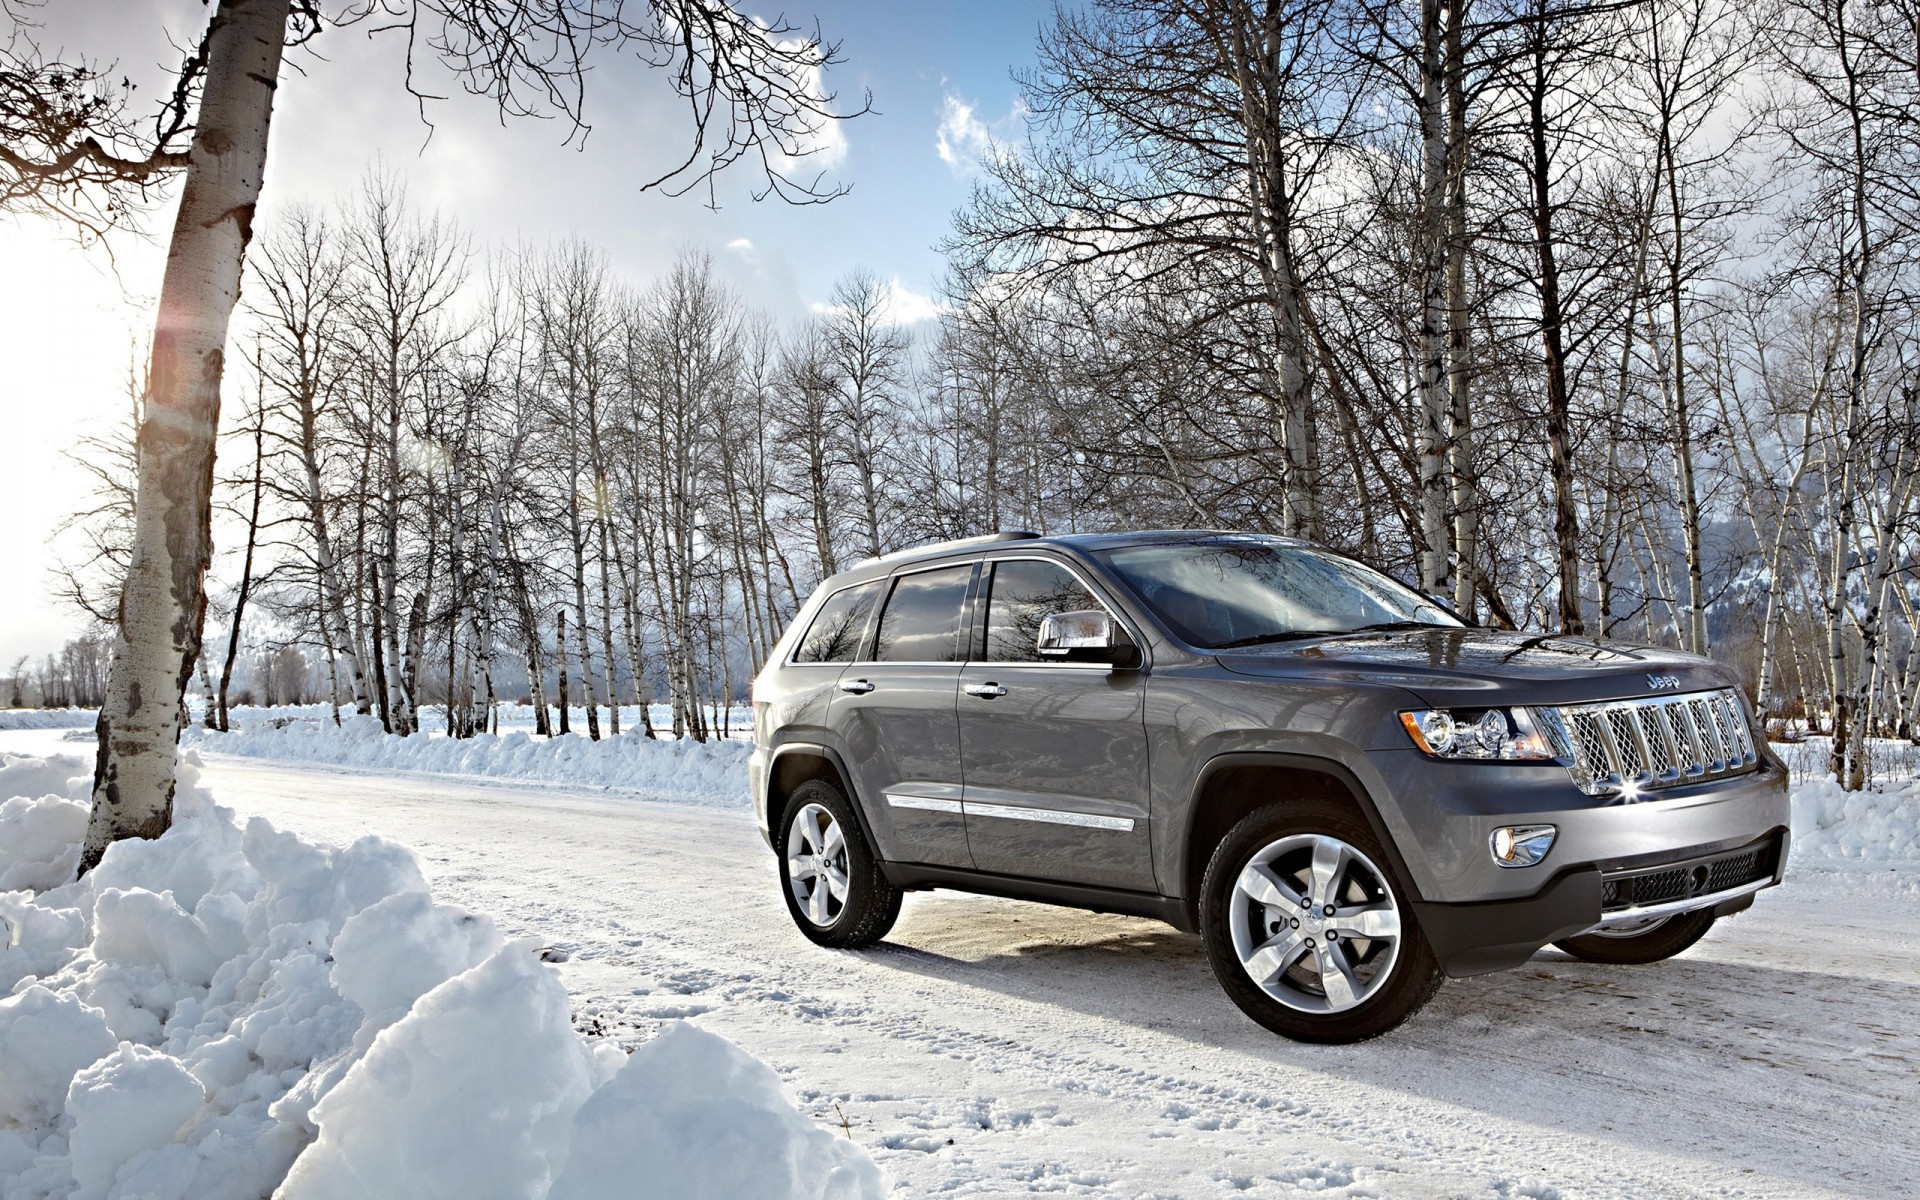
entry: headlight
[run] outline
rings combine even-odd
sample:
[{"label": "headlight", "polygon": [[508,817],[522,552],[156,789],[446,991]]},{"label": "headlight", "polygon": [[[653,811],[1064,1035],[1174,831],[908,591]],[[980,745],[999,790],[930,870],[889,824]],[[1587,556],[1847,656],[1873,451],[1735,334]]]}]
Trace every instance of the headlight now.
[{"label": "headlight", "polygon": [[1513,761],[1553,760],[1554,754],[1526,708],[1493,708],[1468,710],[1416,710],[1400,713],[1401,722],[1417,747],[1426,753],[1439,758]]}]

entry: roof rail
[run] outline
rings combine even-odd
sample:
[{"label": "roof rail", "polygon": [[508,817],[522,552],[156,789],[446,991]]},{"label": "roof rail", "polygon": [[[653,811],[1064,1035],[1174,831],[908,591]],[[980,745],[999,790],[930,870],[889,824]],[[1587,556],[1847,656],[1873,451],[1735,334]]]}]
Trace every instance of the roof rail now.
[{"label": "roof rail", "polygon": [[996,543],[1037,539],[1045,535],[1033,531],[1015,530],[924,544],[865,559],[861,564],[884,562],[915,556]]}]

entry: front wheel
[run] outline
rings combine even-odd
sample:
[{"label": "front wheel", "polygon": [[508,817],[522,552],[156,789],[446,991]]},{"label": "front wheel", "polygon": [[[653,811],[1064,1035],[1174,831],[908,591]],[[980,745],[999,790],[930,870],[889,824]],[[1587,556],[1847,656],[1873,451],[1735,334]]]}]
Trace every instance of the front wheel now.
[{"label": "front wheel", "polygon": [[1203,880],[1202,931],[1211,964],[1226,993],[1249,1017],[1281,1035],[1306,1042],[1347,1043],[1374,1037],[1398,1026],[1434,996],[1443,975],[1409,905],[1383,865],[1387,857],[1363,817],[1343,805],[1317,800],[1272,805],[1243,818],[1216,848]]},{"label": "front wheel", "polygon": [[903,893],[887,880],[863,834],[848,799],[838,788],[823,780],[811,780],[796,788],[786,807],[776,845],[780,847],[779,875],[789,911],[802,933],[817,944],[838,948],[859,948],[878,942],[891,929],[901,908]]},{"label": "front wheel", "polygon": [[1716,920],[1710,908],[1693,912],[1655,919],[1645,925],[1599,930],[1554,942],[1557,948],[1584,961],[1615,965],[1643,965],[1665,960],[1688,949],[1705,935]]}]

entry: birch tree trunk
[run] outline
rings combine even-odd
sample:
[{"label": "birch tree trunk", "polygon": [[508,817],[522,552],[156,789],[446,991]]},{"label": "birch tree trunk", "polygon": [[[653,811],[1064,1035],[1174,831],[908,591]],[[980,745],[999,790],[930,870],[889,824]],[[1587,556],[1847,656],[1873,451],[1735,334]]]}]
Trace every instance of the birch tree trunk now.
[{"label": "birch tree trunk", "polygon": [[1691,412],[1689,403],[1683,302],[1686,230],[1674,157],[1675,149],[1663,129],[1661,153],[1666,162],[1666,183],[1672,244],[1668,261],[1667,296],[1670,348],[1671,394],[1676,479],[1680,495],[1683,541],[1687,573],[1687,598],[1686,649],[1695,654],[1708,654],[1700,510],[1695,470]]},{"label": "birch tree trunk", "polygon": [[230,627],[228,644],[219,681],[217,695],[218,727],[221,732],[229,732],[228,695],[243,630],[244,617],[252,586],[254,561],[258,540],[264,479],[265,451],[264,447],[265,411],[263,407],[256,411],[253,433],[255,456],[247,531],[241,571]]},{"label": "birch tree trunk", "polygon": [[1290,81],[1284,47],[1295,34],[1284,28],[1277,5],[1256,14],[1253,5],[1234,3],[1227,14],[1228,37],[1222,38],[1217,27],[1210,31],[1236,82],[1245,152],[1251,225],[1274,338],[1272,370],[1280,412],[1281,445],[1286,468],[1282,483],[1283,525],[1289,535],[1318,539],[1321,535],[1307,355],[1303,298],[1295,252],[1295,190],[1299,184],[1290,174],[1282,123],[1282,103]]},{"label": "birch tree trunk", "polygon": [[1546,108],[1550,85],[1548,36],[1544,31],[1534,31],[1527,94],[1527,121],[1532,217],[1536,242],[1541,335],[1546,392],[1546,428],[1554,496],[1554,522],[1558,591],[1556,618],[1561,633],[1583,634],[1584,624],[1579,585],[1579,528],[1572,449],[1571,411],[1564,329],[1565,309],[1562,296],[1552,187],[1556,176],[1549,141],[1549,119]]},{"label": "birch tree trunk", "polygon": [[1451,593],[1448,466],[1451,410],[1447,365],[1449,310],[1448,146],[1445,106],[1443,0],[1421,0],[1420,75],[1417,100],[1421,133],[1421,196],[1419,214],[1420,289],[1421,295],[1417,378],[1420,418],[1418,489],[1421,539],[1419,567],[1421,591],[1433,596]]},{"label": "birch tree trunk", "polygon": [[182,697],[202,648],[205,574],[211,559],[211,490],[225,346],[264,172],[273,102],[291,0],[222,0],[209,26],[205,85],[162,286],[152,349],[147,406],[139,436],[133,548],[122,595],[109,684],[97,724],[98,748],[92,807],[80,868],[90,872],[115,839],[158,836],[170,825]]},{"label": "birch tree trunk", "polygon": [[1449,468],[1452,485],[1451,505],[1454,525],[1453,606],[1466,620],[1474,621],[1480,580],[1480,492],[1471,393],[1472,387],[1470,321],[1466,268],[1469,244],[1467,175],[1469,152],[1463,28],[1469,0],[1449,0],[1443,59],[1447,113],[1446,273],[1448,344],[1448,386],[1450,413]]}]

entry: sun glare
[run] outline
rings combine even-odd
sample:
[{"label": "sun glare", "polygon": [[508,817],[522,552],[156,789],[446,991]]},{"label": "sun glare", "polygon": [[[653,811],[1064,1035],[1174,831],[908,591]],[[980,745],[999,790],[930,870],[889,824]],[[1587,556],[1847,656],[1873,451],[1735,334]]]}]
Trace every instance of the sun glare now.
[{"label": "sun glare", "polygon": [[27,220],[0,223],[0,262],[7,284],[0,292],[0,411],[5,412],[5,436],[0,438],[0,478],[5,480],[11,501],[8,521],[0,522],[0,560],[9,563],[12,586],[0,591],[0,661],[44,650],[72,635],[79,619],[49,604],[47,582],[53,559],[47,539],[52,529],[82,501],[88,483],[58,451],[88,432],[101,432],[122,413],[130,353],[150,317],[142,296],[152,296],[165,255],[156,245],[122,238],[111,248],[82,249],[53,224]]}]

